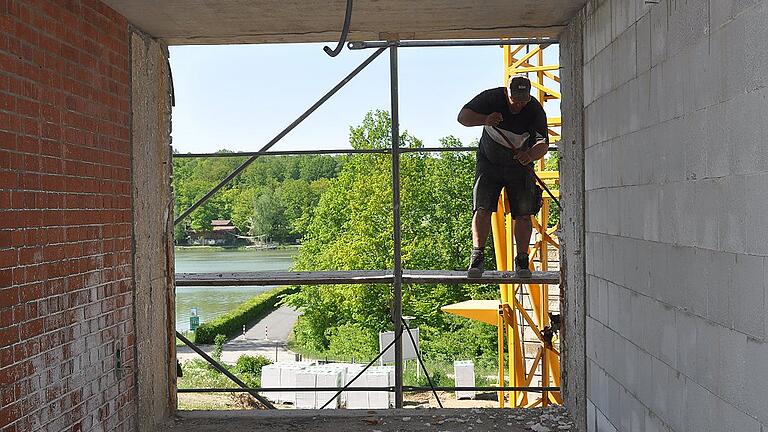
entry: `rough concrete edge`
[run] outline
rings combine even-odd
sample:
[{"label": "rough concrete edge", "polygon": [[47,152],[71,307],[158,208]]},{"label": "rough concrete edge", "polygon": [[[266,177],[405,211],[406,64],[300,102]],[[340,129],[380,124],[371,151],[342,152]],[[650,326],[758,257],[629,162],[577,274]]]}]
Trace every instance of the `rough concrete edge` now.
[{"label": "rough concrete edge", "polygon": [[[167,425],[172,421],[176,406],[176,372],[175,363],[169,360],[175,358],[175,336],[172,323],[175,315],[174,296],[168,295],[165,311],[168,334],[168,343],[169,348],[166,374],[168,386],[165,392],[159,395],[152,391],[149,401],[142,398],[139,375],[148,369],[138,364],[140,360],[136,327],[136,322],[138,315],[137,300],[138,294],[135,275],[137,242],[135,224],[135,205],[134,207],[134,222],[132,226],[132,255],[134,266],[133,290],[134,348],[134,382],[137,417],[135,424],[138,431],[154,431],[159,426]],[[167,65],[168,51],[167,46],[129,24],[130,46],[129,52],[130,76],[130,104],[131,108],[130,119],[131,124],[130,137],[132,157],[131,166],[135,174],[135,159],[133,155],[135,150],[136,130],[134,111],[136,107],[134,80],[136,68],[134,51],[137,43],[141,43],[141,48],[148,56],[143,58],[146,63],[150,62],[149,58],[152,54],[152,48],[159,50]],[[169,195],[169,203],[166,207],[164,217],[166,224],[162,226],[161,237],[165,239],[166,259],[166,279],[169,290],[173,294],[173,250],[172,241],[173,225],[168,226],[168,221],[173,219],[173,202]],[[171,97],[169,92],[163,92],[161,88],[157,95],[168,93],[165,98],[167,117],[167,128],[159,121],[157,131],[165,130],[168,146],[167,167],[162,171],[167,174],[167,191],[171,192],[170,181],[172,154],[170,146]],[[170,72],[168,68],[166,85],[170,88]],[[133,174],[131,181],[132,198],[135,187]],[[162,414],[156,417],[156,409],[160,405]],[[144,410],[144,405],[149,405],[149,413]],[[160,100],[155,105],[161,105]],[[158,395],[163,399],[158,400]]]},{"label": "rough concrete edge", "polygon": [[562,289],[565,294],[561,296],[564,324],[562,339],[564,344],[563,357],[562,380],[564,401],[570,412],[575,425],[579,430],[586,431],[586,381],[586,306],[585,225],[584,178],[583,81],[583,30],[586,8],[577,13],[560,36],[560,51],[562,98],[563,102],[561,108],[563,121],[562,136],[559,147],[563,197],[563,208],[561,222]]}]

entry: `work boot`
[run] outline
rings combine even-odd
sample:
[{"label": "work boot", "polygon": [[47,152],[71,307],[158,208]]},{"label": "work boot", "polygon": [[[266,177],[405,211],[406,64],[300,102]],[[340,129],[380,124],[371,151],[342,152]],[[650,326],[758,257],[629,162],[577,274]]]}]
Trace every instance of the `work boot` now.
[{"label": "work boot", "polygon": [[525,278],[530,278],[532,275],[531,271],[529,267],[529,259],[527,254],[518,254],[515,260],[515,270],[518,277]]},{"label": "work boot", "polygon": [[468,278],[477,278],[481,277],[484,270],[483,266],[484,264],[484,252],[482,248],[473,248],[467,273]]}]

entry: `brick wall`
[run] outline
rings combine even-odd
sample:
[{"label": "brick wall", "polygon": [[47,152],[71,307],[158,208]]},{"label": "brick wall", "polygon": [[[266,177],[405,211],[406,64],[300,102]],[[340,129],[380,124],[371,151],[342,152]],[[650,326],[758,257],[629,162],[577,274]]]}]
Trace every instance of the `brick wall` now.
[{"label": "brick wall", "polygon": [[768,238],[768,128],[764,125],[768,110],[768,0],[661,0],[657,5],[638,0],[592,0],[587,4],[583,38],[584,68],[586,222],[588,431],[768,431],[768,345],[767,340]]},{"label": "brick wall", "polygon": [[129,365],[133,362],[131,145],[130,140],[130,78],[128,25],[126,20],[96,0],[0,0],[0,428],[4,431],[57,430],[133,430],[134,394],[133,372],[116,369],[116,351],[120,350],[123,363]]}]

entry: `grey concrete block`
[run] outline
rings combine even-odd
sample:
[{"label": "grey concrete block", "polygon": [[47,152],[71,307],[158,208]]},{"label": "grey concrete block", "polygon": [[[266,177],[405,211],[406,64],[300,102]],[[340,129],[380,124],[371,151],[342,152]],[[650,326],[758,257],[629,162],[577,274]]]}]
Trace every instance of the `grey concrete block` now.
[{"label": "grey concrete block", "polygon": [[599,312],[600,320],[602,323],[607,325],[609,323],[610,311],[610,294],[608,286],[608,282],[603,279],[599,279],[598,286],[600,292],[599,297]]},{"label": "grey concrete block", "polygon": [[658,330],[656,337],[658,338],[657,343],[659,355],[660,359],[675,369],[677,362],[677,334],[675,320],[675,312],[673,308],[665,304],[660,304],[661,307],[654,310],[656,316],[649,317],[649,319],[658,319],[657,324],[655,326]]},{"label": "grey concrete block", "polygon": [[606,381],[609,400],[608,401],[608,411],[604,413],[610,422],[618,429],[620,428],[622,412],[621,407],[621,394],[624,390],[617,381],[609,375],[608,376]]},{"label": "grey concrete block", "polygon": [[[622,85],[635,77],[637,69],[637,56],[636,33],[634,24],[617,37],[616,41],[612,45],[612,64],[615,77],[614,86],[618,88]],[[613,0],[616,1],[626,1],[624,0]]]},{"label": "grey concrete block", "polygon": [[668,27],[668,0],[662,0],[651,9],[650,15],[651,51],[651,67],[658,65],[666,58],[666,51]]},{"label": "grey concrete block", "polygon": [[745,367],[749,378],[745,380],[744,393],[745,402],[742,408],[749,416],[753,417],[763,424],[768,424],[768,397],[765,396],[768,385],[768,355],[768,344],[748,338],[746,350],[746,362]]},{"label": "grey concrete block", "polygon": [[629,430],[632,432],[646,432],[645,419],[646,421],[647,408],[636,398],[632,397],[630,400],[630,426]]},{"label": "grey concrete block", "polygon": [[665,248],[669,249],[667,266],[665,269],[657,268],[659,284],[663,284],[664,288],[660,290],[655,297],[668,304],[678,307],[682,307],[688,301],[685,298],[685,286],[688,282],[687,277],[692,259],[693,253],[692,248],[681,246],[670,246],[661,244],[659,248]]},{"label": "grey concrete block", "polygon": [[734,0],[710,0],[710,26],[713,33],[717,31],[722,26],[728,22],[733,18],[733,6]]},{"label": "grey concrete block", "polygon": [[646,410],[646,414],[644,423],[645,427],[645,432],[665,432],[666,430],[663,425],[661,421],[654,413],[649,410]]},{"label": "grey concrete block", "polygon": [[723,177],[730,174],[731,170],[733,155],[733,138],[738,132],[736,131],[739,121],[734,118],[739,113],[732,99],[724,103],[711,106],[706,110],[707,114],[706,138],[702,143],[702,152],[705,153],[706,166],[705,177]]},{"label": "grey concrete block", "polygon": [[619,394],[619,404],[620,414],[616,424],[619,431],[631,431],[631,411],[633,396],[627,392],[625,388],[620,387]]},{"label": "grey concrete block", "polygon": [[700,385],[708,389],[713,390],[717,388],[717,377],[719,373],[720,343],[720,327],[704,320],[699,320],[697,323],[697,344],[696,349],[697,353],[696,372],[692,378]]},{"label": "grey concrete block", "polygon": [[747,85],[747,49],[748,41],[746,31],[746,25],[747,19],[746,15],[739,15],[721,29],[722,30],[711,37],[716,38],[721,38],[720,47],[720,54],[722,63],[724,67],[721,70],[721,82],[723,86],[723,95],[728,99],[745,92]]},{"label": "grey concrete block", "polygon": [[638,363],[639,349],[635,344],[627,340],[623,345],[624,350],[621,354],[624,365],[624,374],[621,381],[622,385],[628,390],[634,394],[637,394],[639,376],[638,371]]},{"label": "grey concrete block", "polygon": [[668,20],[667,53],[669,57],[677,55],[687,48],[692,46],[709,34],[709,0],[688,0],[686,1],[675,1],[670,3]]},{"label": "grey concrete block", "polygon": [[718,360],[719,366],[718,382],[717,388],[712,390],[722,399],[733,405],[742,406],[744,401],[744,383],[748,376],[745,369],[746,363],[745,357],[746,353],[747,335],[724,327],[720,327],[720,356]]},{"label": "grey concrete block", "polygon": [[692,97],[689,105],[689,109],[694,110],[700,110],[712,105],[722,100],[721,88],[719,84],[721,72],[721,60],[719,56],[720,51],[718,43],[719,39],[711,37],[700,41],[690,50],[691,74],[691,78],[685,82],[689,87],[687,94]]},{"label": "grey concrete block", "polygon": [[684,126],[682,117],[677,117],[667,123],[668,126],[666,140],[662,142],[668,145],[664,154],[664,162],[663,162],[665,173],[663,180],[670,182],[681,181],[684,179],[684,147],[681,143],[686,132]]},{"label": "grey concrete block", "polygon": [[596,53],[599,53],[610,44],[613,39],[611,17],[611,5],[610,1],[606,1],[597,8],[593,16],[595,25],[596,39]]},{"label": "grey concrete block", "polygon": [[762,148],[763,120],[766,113],[766,93],[768,89],[761,89],[734,98],[735,104],[732,111],[732,115],[727,115],[728,127],[729,132],[728,137],[728,143],[732,153],[732,159],[731,172],[738,174],[752,174],[766,171],[768,167],[763,156],[765,149]]},{"label": "grey concrete block", "polygon": [[668,393],[668,405],[666,421],[673,430],[683,430],[684,415],[686,400],[686,383],[687,379],[683,374],[673,369],[669,369]]},{"label": "grey concrete block", "polygon": [[745,85],[748,90],[752,90],[768,85],[768,50],[766,50],[766,41],[768,41],[768,6],[764,2],[758,7],[753,9],[752,12],[743,15],[745,30],[745,53],[744,65],[746,68]]},{"label": "grey concrete block", "polygon": [[714,430],[710,428],[711,424],[710,414],[713,407],[714,397],[709,391],[692,380],[686,380],[686,401],[684,421],[685,430],[692,431],[703,431]]},{"label": "grey concrete block", "polygon": [[691,376],[695,376],[698,358],[697,355],[697,323],[701,318],[692,315],[682,311],[676,311],[677,337],[679,348],[677,352],[677,369],[686,375]]},{"label": "grey concrete block", "polygon": [[651,65],[651,14],[645,14],[636,22],[636,39],[637,73],[639,75],[649,70]]},{"label": "grey concrete block", "polygon": [[708,298],[708,312],[707,317],[712,321],[729,328],[733,326],[733,319],[731,311],[734,307],[730,305],[733,299],[731,284],[736,261],[735,254],[716,251],[711,251],[709,259],[708,286],[707,284]]},{"label": "grey concrete block", "polygon": [[764,340],[766,324],[765,319],[766,312],[765,307],[766,283],[764,275],[765,258],[760,256],[742,255],[736,255],[736,260],[732,278],[732,308],[731,312],[734,322],[734,328],[757,339]]},{"label": "grey concrete block", "polygon": [[685,116],[683,121],[686,133],[682,143],[685,146],[684,157],[685,180],[695,180],[704,178],[706,174],[709,138],[708,131],[709,125],[706,112],[702,110],[690,113]]},{"label": "grey concrete block", "polygon": [[599,408],[596,412],[596,428],[598,432],[617,432],[616,428],[608,419],[602,412]]},{"label": "grey concrete block", "polygon": [[736,407],[726,404],[724,411],[724,427],[722,430],[726,432],[762,432],[760,423],[753,417],[743,412]]},{"label": "grey concrete block", "polygon": [[591,317],[595,319],[599,320],[599,291],[597,282],[595,276],[587,276],[586,292],[587,294],[587,307],[586,314]]},{"label": "grey concrete block", "polygon": [[651,255],[639,255],[640,259],[650,257],[650,265],[648,269],[651,281],[649,289],[644,293],[656,299],[669,299],[671,295],[678,295],[674,291],[669,280],[669,275],[670,261],[674,259],[672,250],[669,246],[659,243],[650,244],[650,251]]},{"label": "grey concrete block", "polygon": [[588,399],[587,402],[587,432],[597,432],[596,413],[596,409],[594,403]]},{"label": "grey concrete block", "polygon": [[719,231],[719,248],[724,251],[744,254],[746,250],[746,237],[747,233],[746,218],[746,210],[748,203],[746,192],[746,184],[744,176],[730,176],[724,179],[721,191],[721,198],[717,201],[721,204]]},{"label": "grey concrete block", "polygon": [[653,377],[652,374],[652,357],[646,350],[638,349],[637,368],[638,384],[635,393],[639,400],[648,406],[653,395],[652,390]]},{"label": "grey concrete block", "polygon": [[645,402],[648,407],[658,416],[667,422],[667,414],[669,407],[669,390],[668,386],[669,380],[669,367],[663,362],[656,357],[652,357],[652,371],[651,398]]},{"label": "grey concrete block", "polygon": [[611,0],[611,12],[612,32],[615,38],[620,37],[628,28],[633,21],[634,15],[634,6],[625,0]]},{"label": "grey concrete block", "polygon": [[719,179],[707,179],[694,182],[693,194],[694,204],[691,220],[695,228],[695,236],[693,244],[698,247],[710,249],[718,249],[718,243],[721,205],[719,200],[721,195],[722,181]]},{"label": "grey concrete block", "polygon": [[645,296],[632,292],[630,294],[630,313],[631,325],[626,336],[632,343],[638,346],[642,346],[645,341],[645,328],[641,323],[646,319],[647,303],[652,300]]}]

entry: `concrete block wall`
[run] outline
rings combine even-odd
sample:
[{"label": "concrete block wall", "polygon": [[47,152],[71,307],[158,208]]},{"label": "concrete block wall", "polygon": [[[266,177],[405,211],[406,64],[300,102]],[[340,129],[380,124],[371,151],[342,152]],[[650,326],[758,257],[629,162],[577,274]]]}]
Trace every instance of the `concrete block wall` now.
[{"label": "concrete block wall", "polygon": [[26,1],[0,0],[0,428],[4,431],[135,430],[135,375],[128,367],[134,364],[133,287],[131,165],[131,113],[129,27],[125,19],[96,0],[48,0]]},{"label": "concrete block wall", "polygon": [[662,0],[657,4],[647,4],[642,0],[591,0],[584,9],[583,40],[583,72],[585,183],[587,422],[588,431],[768,431],[768,294],[768,126],[768,0]]}]

